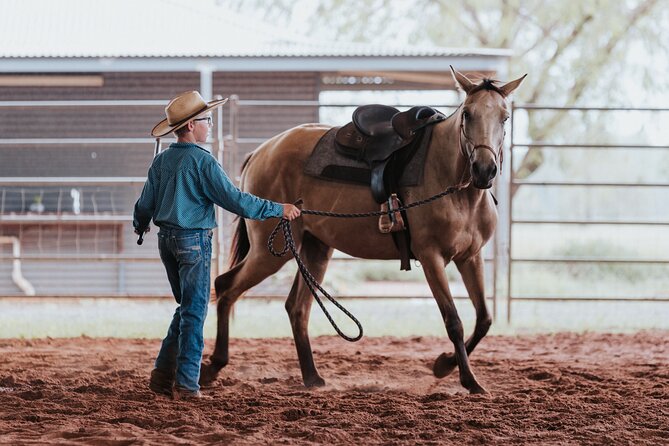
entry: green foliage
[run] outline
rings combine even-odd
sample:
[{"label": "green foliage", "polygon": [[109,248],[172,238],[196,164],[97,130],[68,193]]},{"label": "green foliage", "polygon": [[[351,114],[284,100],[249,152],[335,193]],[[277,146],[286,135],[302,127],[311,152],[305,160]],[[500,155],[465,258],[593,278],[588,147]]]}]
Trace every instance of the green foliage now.
[{"label": "green foliage", "polygon": [[[631,0],[624,2],[589,0],[578,2],[557,2],[509,0],[416,0],[411,2],[392,0],[317,0],[311,1],[267,0],[220,0],[220,5],[261,17],[267,21],[318,40],[422,46],[509,48],[515,50],[510,62],[510,75],[532,73],[518,94],[518,100],[534,102],[549,100],[572,99],[565,103],[601,101],[605,99],[624,104],[631,98],[616,89],[622,71],[626,70],[648,86],[668,90],[669,84],[663,76],[657,76],[657,65],[651,60],[639,60],[633,56],[641,50],[652,56],[662,56],[669,51],[667,31],[669,9],[663,0]],[[649,90],[645,99],[653,99],[654,92]]]},{"label": "green foliage", "polygon": [[[219,0],[220,5],[260,17],[264,20],[317,40],[371,43],[393,46],[407,45],[418,46],[510,48],[515,52],[509,62],[509,77],[530,74],[516,94],[516,101],[562,105],[585,105],[660,106],[669,89],[669,77],[657,74],[669,71],[666,54],[669,53],[669,9],[666,0],[630,0],[619,2],[601,0],[567,1],[518,0],[255,0]],[[528,122],[528,133],[531,140],[560,142],[561,137],[581,123],[580,118],[563,113],[535,115]],[[522,179],[532,175],[546,160],[539,148],[528,151],[516,170],[516,176]]]}]

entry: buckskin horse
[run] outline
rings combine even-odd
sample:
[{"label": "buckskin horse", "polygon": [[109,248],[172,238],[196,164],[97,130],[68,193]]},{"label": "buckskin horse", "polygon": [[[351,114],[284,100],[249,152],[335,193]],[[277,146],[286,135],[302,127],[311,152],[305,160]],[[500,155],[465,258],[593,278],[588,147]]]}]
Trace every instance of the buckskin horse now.
[{"label": "buckskin horse", "polygon": [[[464,102],[446,119],[434,125],[427,151],[422,183],[416,186],[403,188],[402,195],[407,203],[428,197],[466,180],[468,186],[454,194],[406,211],[410,223],[411,249],[420,263],[444,321],[448,336],[454,346],[454,353],[442,353],[434,363],[433,372],[436,377],[444,377],[458,367],[461,384],[471,393],[486,393],[471,368],[468,356],[487,333],[492,322],[485,300],[482,249],[494,232],[497,221],[497,211],[491,195],[487,191],[499,171],[505,134],[504,125],[509,116],[507,98],[521,83],[525,76],[504,84],[487,78],[477,83],[451,68],[456,83],[466,94]],[[303,173],[304,166],[318,141],[331,127],[321,124],[304,124],[286,131],[268,140],[252,153],[242,168],[241,188],[256,195],[280,202],[290,202],[302,197],[305,208],[350,213],[371,211],[378,208],[367,187],[321,180]],[[202,365],[201,384],[210,384],[229,360],[229,320],[234,303],[243,293],[280,269],[291,257],[273,257],[268,250],[267,241],[277,221],[256,221],[239,219],[231,254],[231,268],[215,280],[217,308],[217,337],[213,354]],[[364,259],[399,259],[399,252],[390,235],[380,233],[374,219],[344,219],[305,215],[292,223],[294,239],[304,262],[318,282],[322,281],[334,249]],[[309,315],[313,297],[298,271],[285,304],[292,328],[304,384],[308,387],[325,385],[314,363],[308,332]],[[445,272],[445,266],[451,261],[455,262],[477,313],[474,332],[465,342],[462,324],[457,312]]]}]

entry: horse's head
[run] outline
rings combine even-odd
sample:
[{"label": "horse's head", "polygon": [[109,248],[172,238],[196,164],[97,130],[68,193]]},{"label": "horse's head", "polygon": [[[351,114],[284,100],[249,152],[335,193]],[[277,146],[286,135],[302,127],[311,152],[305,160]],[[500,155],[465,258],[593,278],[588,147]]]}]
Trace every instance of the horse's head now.
[{"label": "horse's head", "polygon": [[451,67],[451,70],[457,84],[466,94],[466,99],[459,109],[459,113],[461,150],[469,161],[472,184],[477,188],[486,189],[491,187],[494,179],[501,167],[501,161],[505,132],[504,125],[509,116],[507,98],[521,83],[527,75],[503,85],[498,85],[498,81],[485,79],[478,83],[471,82],[468,78]]}]

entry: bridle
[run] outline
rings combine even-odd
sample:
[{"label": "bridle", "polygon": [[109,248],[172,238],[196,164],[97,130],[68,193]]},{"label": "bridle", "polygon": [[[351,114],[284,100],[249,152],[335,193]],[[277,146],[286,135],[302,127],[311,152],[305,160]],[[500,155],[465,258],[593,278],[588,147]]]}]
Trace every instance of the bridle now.
[{"label": "bridle", "polygon": [[[489,151],[493,154],[494,160],[500,174],[501,176],[503,159],[503,146],[504,136],[497,151],[488,145],[484,144],[477,144],[475,145],[467,135],[464,128],[465,119],[463,111],[460,115],[460,123],[459,142],[462,155],[468,162],[471,167],[472,159],[477,149],[485,149]],[[469,154],[466,149],[466,145],[462,145],[463,137],[465,142],[474,147]],[[504,135],[507,133],[504,129]]]}]

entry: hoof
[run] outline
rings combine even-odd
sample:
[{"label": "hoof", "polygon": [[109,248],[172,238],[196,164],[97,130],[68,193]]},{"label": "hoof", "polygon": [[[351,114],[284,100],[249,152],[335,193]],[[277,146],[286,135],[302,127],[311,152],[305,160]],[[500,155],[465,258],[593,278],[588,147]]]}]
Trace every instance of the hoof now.
[{"label": "hoof", "polygon": [[482,386],[478,382],[474,375],[472,375],[467,379],[461,380],[461,384],[468,390],[470,394],[477,394],[479,395],[488,394],[488,391]]},{"label": "hoof", "polygon": [[433,369],[434,376],[438,378],[442,378],[447,376],[454,371],[457,366],[457,362],[455,356],[451,354],[442,353],[436,360],[434,364]]},{"label": "hoof", "polygon": [[325,382],[324,379],[317,375],[314,377],[306,379],[304,379],[304,383],[305,387],[310,388],[317,387],[321,387],[325,386]]},{"label": "hoof", "polygon": [[477,384],[470,386],[468,390],[470,394],[474,394],[485,395],[489,394],[489,393],[485,388],[478,384]]},{"label": "hoof", "polygon": [[211,385],[215,381],[220,370],[220,368],[211,364],[202,363],[201,365],[199,382],[200,386],[206,387]]}]

